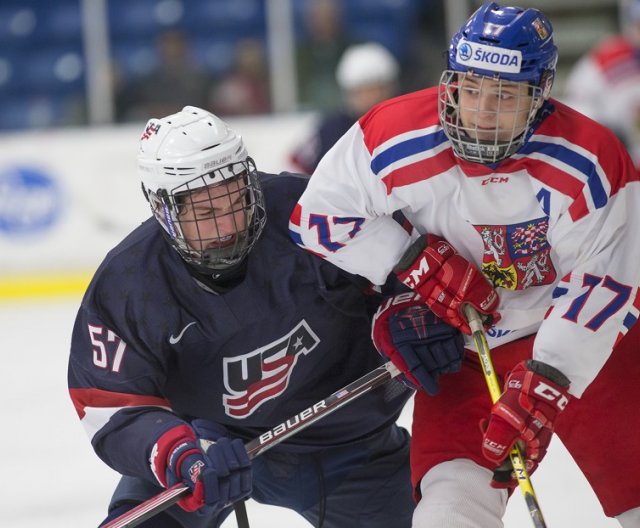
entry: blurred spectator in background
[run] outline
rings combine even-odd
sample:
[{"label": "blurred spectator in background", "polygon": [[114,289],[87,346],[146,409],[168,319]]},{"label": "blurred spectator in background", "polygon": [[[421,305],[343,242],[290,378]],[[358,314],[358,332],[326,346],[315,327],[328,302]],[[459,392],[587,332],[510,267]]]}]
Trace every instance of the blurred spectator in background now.
[{"label": "blurred spectator in background", "polygon": [[616,133],[625,144],[635,162],[636,166],[640,168],[640,0],[632,0],[626,7],[622,17],[625,27],[620,34],[609,37],[598,44],[586,55],[578,61],[570,73],[565,86],[564,101],[579,111],[600,122]]},{"label": "blurred spectator in background", "polygon": [[416,11],[414,15],[415,30],[402,36],[407,42],[407,55],[401,62],[401,75],[400,82],[404,93],[420,90],[426,86],[434,85],[439,82],[441,71],[446,68],[446,60],[449,38],[446,28],[444,0],[420,0],[420,2],[414,2]]},{"label": "blurred spectator in background", "polygon": [[213,91],[210,107],[214,113],[222,115],[235,115],[262,114],[270,112],[270,103],[268,69],[265,60],[263,47],[259,41],[254,39],[246,39],[238,43],[236,47],[234,65],[232,71],[220,81]]},{"label": "blurred spectator in background", "polygon": [[299,145],[292,154],[291,160],[296,170],[308,175],[312,174],[321,158],[333,145],[355,122],[363,114],[376,104],[395,95],[398,91],[399,65],[394,56],[382,45],[373,42],[350,46],[343,54],[335,72],[335,77],[341,92],[342,110],[330,112],[322,116],[312,136]]},{"label": "blurred spectator in background", "polygon": [[349,44],[349,40],[343,29],[343,15],[340,4],[335,0],[312,0],[306,2],[304,14],[305,38],[297,45],[296,56],[298,80],[298,96],[301,109],[326,110],[335,109],[339,107],[341,103],[340,91],[335,80],[335,70],[342,54]]},{"label": "blurred spectator in background", "polygon": [[159,58],[159,66],[148,74],[123,85],[115,96],[116,106],[116,117],[118,121],[146,121],[150,115],[169,115],[188,105],[207,107],[212,80],[189,56],[187,37],[182,31],[173,29],[162,33],[157,37],[157,46]]}]

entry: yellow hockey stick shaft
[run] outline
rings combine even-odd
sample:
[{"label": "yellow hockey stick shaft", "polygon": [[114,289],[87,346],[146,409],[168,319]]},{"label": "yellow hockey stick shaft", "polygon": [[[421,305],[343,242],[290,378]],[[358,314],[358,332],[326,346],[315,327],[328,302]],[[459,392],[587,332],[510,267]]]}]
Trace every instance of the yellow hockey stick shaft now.
[{"label": "yellow hockey stick shaft", "polygon": [[[475,347],[480,357],[483,372],[493,404],[499,399],[502,393],[499,381],[494,369],[488,344],[480,315],[472,306],[465,304],[464,309],[465,315],[470,326]],[[527,471],[525,462],[519,447],[516,442],[510,453],[510,460],[519,485],[535,528],[547,528],[534,489]]]}]

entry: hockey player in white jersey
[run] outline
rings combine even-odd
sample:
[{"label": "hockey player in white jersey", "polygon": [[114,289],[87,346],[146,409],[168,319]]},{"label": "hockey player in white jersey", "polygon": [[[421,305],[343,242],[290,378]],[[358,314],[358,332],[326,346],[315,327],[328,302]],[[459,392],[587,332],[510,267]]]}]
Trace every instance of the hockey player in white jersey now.
[{"label": "hockey player in white jersey", "polygon": [[[550,97],[558,57],[551,24],[541,11],[486,3],[472,15],[450,42],[448,64],[438,86],[385,101],[364,115],[321,161],[290,220],[291,236],[298,244],[353,273],[381,284],[392,274],[420,295],[404,295],[386,303],[374,324],[373,336],[379,351],[397,364],[408,380],[425,388],[416,394],[412,446],[412,477],[418,502],[413,521],[420,528],[501,527],[507,500],[516,483],[509,471],[496,471],[517,440],[524,446],[527,467],[533,472],[542,459],[554,432],[558,434],[592,486],[607,516],[614,517],[626,528],[640,525],[640,421],[635,418],[640,402],[640,325],[636,324],[639,312],[640,256],[640,183],[627,152],[612,132]],[[430,373],[429,357],[403,342],[403,328],[417,302],[427,304],[434,313],[466,335],[467,354],[460,373],[440,379]],[[495,367],[505,391],[492,406],[461,308],[467,302],[483,314]],[[394,213],[401,210],[412,228],[407,231],[392,219]]]}]

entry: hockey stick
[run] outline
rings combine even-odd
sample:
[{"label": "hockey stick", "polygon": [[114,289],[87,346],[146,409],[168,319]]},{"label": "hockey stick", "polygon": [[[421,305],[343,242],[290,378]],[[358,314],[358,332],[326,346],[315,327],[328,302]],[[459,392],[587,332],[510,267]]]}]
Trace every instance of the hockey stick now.
[{"label": "hockey stick", "polygon": [[[480,357],[484,376],[490,393],[493,404],[500,398],[502,391],[492,363],[490,351],[481,319],[477,311],[467,303],[464,307],[465,315],[472,331],[472,335],[476,349]],[[547,528],[545,522],[523,458],[517,442],[510,451],[510,459],[521,491],[535,528]]]},{"label": "hockey stick", "polygon": [[[245,448],[250,459],[254,458],[327,415],[372,389],[377,387],[397,376],[400,372],[391,362],[387,362],[322,400],[318,402],[245,444]],[[189,489],[186,485],[179,483],[167,489],[137,506],[106,524],[101,528],[132,528],[176,503],[185,495],[189,493]]]}]

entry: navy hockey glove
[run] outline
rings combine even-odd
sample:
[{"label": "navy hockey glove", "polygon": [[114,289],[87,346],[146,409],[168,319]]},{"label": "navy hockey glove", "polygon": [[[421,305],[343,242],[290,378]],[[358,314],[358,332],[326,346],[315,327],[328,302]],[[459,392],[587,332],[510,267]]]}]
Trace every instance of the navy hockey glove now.
[{"label": "navy hockey glove", "polygon": [[442,374],[456,372],[460,370],[464,354],[464,346],[462,333],[437,317],[424,303],[421,297],[414,292],[408,292],[386,299],[380,307],[374,317],[372,335],[374,343],[379,353],[390,360],[402,373],[400,379],[414,388],[422,387],[429,395],[436,395],[439,390],[438,377]]},{"label": "navy hockey glove", "polygon": [[496,471],[491,485],[496,488],[515,487],[517,482],[509,464],[504,464],[514,443],[518,440],[523,446],[523,456],[528,472],[532,473],[545,455],[553,434],[555,421],[558,415],[566,406],[569,401],[568,391],[570,383],[567,377],[551,365],[535,360],[527,360],[519,363],[507,374],[503,393],[492,407],[490,418],[481,422],[483,433],[482,451],[485,458],[497,464],[502,464]]},{"label": "navy hockey glove", "polygon": [[464,258],[445,240],[435,235],[422,235],[409,247],[394,270],[400,280],[419,294],[434,313],[444,321],[470,335],[472,334],[463,311],[463,304],[468,303],[484,316],[485,326],[495,323],[501,318],[498,312],[499,298],[493,286],[475,266]]},{"label": "navy hockey glove", "polygon": [[154,445],[150,460],[155,476],[164,487],[170,487],[182,481],[191,489],[191,493],[177,503],[184,510],[190,512],[200,510],[204,513],[211,513],[220,510],[236,501],[249,496],[252,490],[251,463],[241,440],[226,438],[227,430],[220,425],[204,420],[198,419],[193,421],[192,428],[182,423],[163,433]]}]

